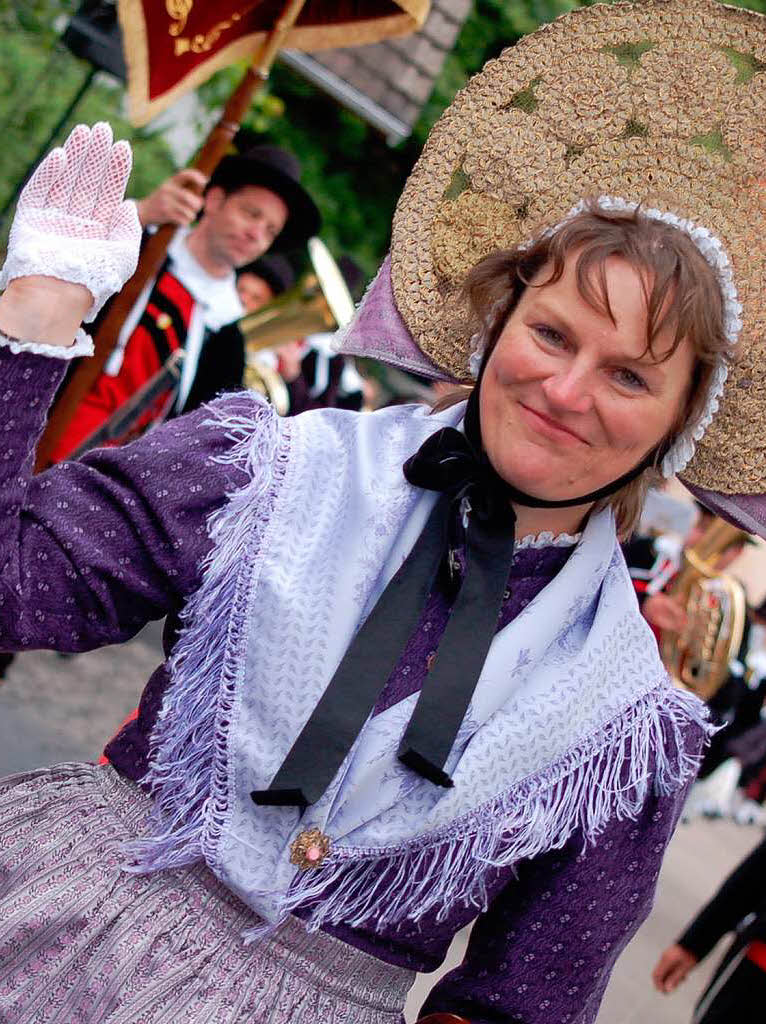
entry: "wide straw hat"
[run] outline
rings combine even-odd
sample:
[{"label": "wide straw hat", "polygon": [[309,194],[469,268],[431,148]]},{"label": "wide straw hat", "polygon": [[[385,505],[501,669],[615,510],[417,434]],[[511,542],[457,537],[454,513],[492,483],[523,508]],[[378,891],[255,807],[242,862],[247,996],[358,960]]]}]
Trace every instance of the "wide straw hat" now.
[{"label": "wide straw hat", "polygon": [[715,413],[682,476],[695,485],[729,494],[766,492],[766,296],[763,253],[766,242],[766,193],[759,180],[766,177],[766,17],[709,0],[654,0],[583,8],[566,15],[524,39],[490,63],[465,88],[435,126],[398,204],[393,229],[391,272],[396,307],[415,340],[429,359],[458,379],[467,380],[471,335],[478,329],[459,293],[466,272],[489,253],[532,240],[564,219],[583,198],[608,196],[680,218],[710,263],[718,261],[724,297],[735,310],[738,352]]}]

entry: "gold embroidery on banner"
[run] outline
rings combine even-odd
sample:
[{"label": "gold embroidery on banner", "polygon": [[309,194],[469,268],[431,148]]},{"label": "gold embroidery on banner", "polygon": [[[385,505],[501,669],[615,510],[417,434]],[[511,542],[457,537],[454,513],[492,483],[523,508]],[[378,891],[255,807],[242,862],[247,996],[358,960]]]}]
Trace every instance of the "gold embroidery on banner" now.
[{"label": "gold embroidery on banner", "polygon": [[179,36],[184,29],[188,20],[188,16],[193,6],[194,0],[166,0],[166,10],[171,19],[175,19],[174,23],[169,27],[169,34],[173,36]]},{"label": "gold embroidery on banner", "polygon": [[[256,4],[250,3],[243,7],[241,11],[232,13],[228,18],[218,23],[205,33],[199,33],[191,37],[176,38],[174,52],[177,57],[189,52],[200,54],[210,51],[222,35],[253,10]],[[191,8],[194,0],[166,0],[168,7],[186,5]],[[170,31],[174,35],[178,35],[185,24],[185,20],[178,32]]]}]

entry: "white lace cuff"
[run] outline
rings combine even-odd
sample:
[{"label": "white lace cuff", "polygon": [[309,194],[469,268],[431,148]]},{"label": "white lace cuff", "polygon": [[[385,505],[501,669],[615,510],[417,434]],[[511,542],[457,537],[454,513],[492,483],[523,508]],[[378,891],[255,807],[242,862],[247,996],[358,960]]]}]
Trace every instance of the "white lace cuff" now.
[{"label": "white lace cuff", "polygon": [[0,332],[0,347],[10,349],[13,354],[29,353],[46,356],[66,361],[83,356],[91,356],[95,352],[92,338],[80,327],[75,336],[73,344],[66,346],[62,346],[19,339],[9,337]]}]

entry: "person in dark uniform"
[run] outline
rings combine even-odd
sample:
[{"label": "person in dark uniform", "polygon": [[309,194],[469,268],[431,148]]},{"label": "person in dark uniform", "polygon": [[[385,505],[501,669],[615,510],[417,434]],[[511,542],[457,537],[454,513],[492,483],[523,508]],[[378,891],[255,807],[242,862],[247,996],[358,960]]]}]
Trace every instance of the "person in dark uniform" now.
[{"label": "person in dark uniform", "polygon": [[735,938],[718,967],[695,1009],[693,1024],[761,1024],[766,1018],[766,837],[732,872],[709,903],[704,907],[674,944],[663,951],[652,973],[655,988],[664,993],[672,992],[727,932],[735,932]]},{"label": "person in dark uniform", "polygon": [[[335,336],[331,333],[320,333],[308,337],[302,357],[287,381],[291,415],[317,408],[335,407],[359,411],[364,404],[364,380],[356,369],[353,358],[336,352],[333,345]],[[351,258],[344,255],[338,261],[338,266],[351,296],[355,301],[359,300],[364,284],[364,276],[361,270]]]},{"label": "person in dark uniform", "polygon": [[[287,250],[302,245],[319,230],[321,219],[314,202],[300,184],[300,165],[294,156],[274,146],[256,146],[242,153],[223,157],[207,184],[199,218],[192,228],[179,228],[169,247],[168,256],[154,280],[147,285],[125,321],[116,344],[103,370],[54,448],[52,463],[67,458],[158,372],[175,349],[184,348],[185,356],[178,385],[162,391],[132,426],[127,441],[155,422],[186,410],[208,336],[241,317],[245,311],[236,289],[235,269],[261,257],[268,249]],[[137,206],[144,226],[161,218],[188,220],[195,204],[183,206],[178,193],[193,182],[179,175]]]},{"label": "person in dark uniform", "polygon": [[[721,727],[712,739],[700,768],[699,779],[706,778],[729,757],[736,756],[745,761],[758,760],[758,754],[745,754],[748,744],[740,746],[745,737],[761,724],[761,712],[766,694],[766,680],[753,672],[749,664],[753,626],[766,622],[766,601],[756,608],[748,607],[741,643],[736,656],[729,664],[729,675],[721,688],[708,702],[715,720]],[[749,745],[761,749],[764,744],[763,739],[754,739]],[[751,773],[746,773],[745,782]]]}]

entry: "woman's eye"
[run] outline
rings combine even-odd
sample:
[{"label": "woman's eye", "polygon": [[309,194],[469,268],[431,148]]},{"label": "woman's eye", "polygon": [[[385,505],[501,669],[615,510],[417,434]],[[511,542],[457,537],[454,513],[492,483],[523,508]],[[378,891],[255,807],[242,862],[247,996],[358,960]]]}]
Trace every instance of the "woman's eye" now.
[{"label": "woman's eye", "polygon": [[565,339],[555,328],[542,324],[534,327],[535,332],[547,343],[555,347],[563,347],[566,343]]},{"label": "woman's eye", "polygon": [[632,390],[645,390],[647,385],[645,381],[640,375],[629,369],[625,368],[618,368],[615,372],[615,377],[619,384]]}]

